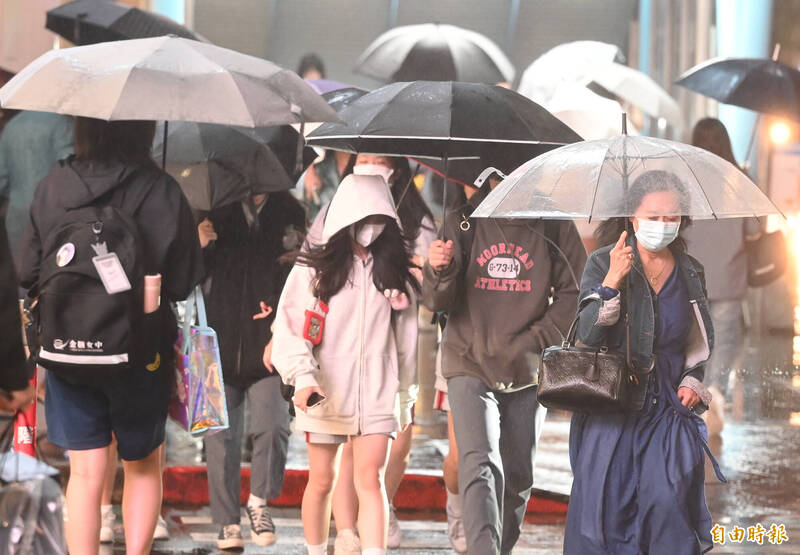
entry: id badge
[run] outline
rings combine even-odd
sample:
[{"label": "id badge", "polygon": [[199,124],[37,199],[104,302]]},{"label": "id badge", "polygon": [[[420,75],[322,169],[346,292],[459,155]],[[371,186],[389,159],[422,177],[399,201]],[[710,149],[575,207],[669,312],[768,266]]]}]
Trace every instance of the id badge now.
[{"label": "id badge", "polygon": [[318,304],[319,310],[306,309],[305,314],[305,322],[303,330],[303,336],[314,345],[317,346],[321,343],[323,335],[325,323],[325,316],[328,311],[328,307],[320,300]]},{"label": "id badge", "polygon": [[108,294],[114,294],[132,289],[131,285],[127,276],[116,254],[114,252],[93,257],[92,261],[97,271]]}]

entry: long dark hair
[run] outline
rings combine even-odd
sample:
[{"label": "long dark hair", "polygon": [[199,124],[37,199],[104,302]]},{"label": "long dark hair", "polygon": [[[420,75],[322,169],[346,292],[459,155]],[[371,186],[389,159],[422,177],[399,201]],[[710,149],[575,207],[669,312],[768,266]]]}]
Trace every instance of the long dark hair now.
[{"label": "long dark hair", "polygon": [[[410,272],[411,266],[408,242],[393,218],[383,217],[385,224],[384,230],[367,248],[373,256],[373,282],[377,289],[382,292],[387,289],[396,289],[410,294],[412,290],[417,293],[421,290],[416,279]],[[352,266],[354,253],[351,234],[349,226],[335,233],[325,244],[313,247],[306,252],[299,252],[296,263],[314,268],[316,275],[313,284],[316,296],[326,303],[346,285]]]},{"label": "long dark hair", "polygon": [[[413,242],[419,236],[421,229],[425,227],[434,230],[423,224],[423,221],[427,215],[430,223],[434,222],[433,214],[412,181],[413,177],[407,157],[388,156],[386,157],[391,163],[394,171],[391,177],[390,189],[397,208],[399,218],[405,235]],[[353,156],[344,171],[343,176],[352,173],[357,157]]]},{"label": "long dark hair", "polygon": [[[637,177],[629,189],[625,198],[626,204],[629,209],[629,213],[633,213],[641,204],[644,198],[650,193],[670,191],[677,194],[682,212],[686,213],[688,209],[689,196],[685,184],[673,173],[662,170],[650,170]],[[628,217],[617,217],[603,221],[594,233],[599,245],[604,246],[616,243],[622,232],[628,229]],[[681,216],[680,234],[669,247],[681,251],[686,252],[686,241],[681,235],[685,229],[691,225],[691,219],[686,216]],[[632,225],[629,230],[629,234],[632,233]]]},{"label": "long dark hair", "polygon": [[701,119],[696,123],[692,132],[691,145],[704,149],[722,158],[736,166],[739,167],[733,153],[732,146],[727,130],[723,123],[718,119],[709,117]]},{"label": "long dark hair", "polygon": [[75,121],[75,150],[76,158],[83,161],[105,163],[115,161],[133,165],[155,164],[151,157],[151,152],[155,131],[155,121],[130,121],[126,120],[108,121],[93,118],[77,117]]}]

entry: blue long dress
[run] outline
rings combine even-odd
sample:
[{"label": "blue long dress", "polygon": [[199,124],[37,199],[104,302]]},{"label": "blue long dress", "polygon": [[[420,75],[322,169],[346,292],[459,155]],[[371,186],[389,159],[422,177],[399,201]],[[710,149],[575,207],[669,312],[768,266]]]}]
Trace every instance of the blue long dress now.
[{"label": "blue long dress", "polygon": [[712,521],[706,504],[704,490],[704,452],[708,453],[706,425],[699,417],[681,404],[676,392],[684,368],[686,344],[693,315],[688,298],[688,291],[677,265],[658,295],[652,292],[656,317],[654,349],[656,364],[642,411],[607,415],[573,414],[570,435],[570,456],[574,477],[565,532],[564,553],[576,555],[607,554],[620,555],[647,554],[692,555],[710,550]]}]

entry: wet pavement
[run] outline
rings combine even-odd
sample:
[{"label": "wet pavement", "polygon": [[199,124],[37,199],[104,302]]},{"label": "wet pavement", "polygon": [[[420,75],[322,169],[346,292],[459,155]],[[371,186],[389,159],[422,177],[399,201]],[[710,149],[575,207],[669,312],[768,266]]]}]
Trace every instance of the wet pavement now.
[{"label": "wet pavement", "polygon": [[[726,529],[726,543],[715,547],[713,553],[800,553],[800,481],[797,477],[797,462],[800,458],[800,378],[792,363],[792,337],[787,335],[769,335],[759,339],[749,338],[743,366],[748,369],[732,376],[726,407],[727,419],[722,435],[710,443],[728,480],[728,484],[719,484],[708,465],[706,492],[708,504],[715,523]],[[547,416],[536,459],[535,487],[558,497],[568,494],[571,482],[567,446],[569,427],[568,414],[552,412]],[[174,539],[156,544],[154,553],[215,553],[216,526],[212,525],[207,507],[170,507],[165,511]],[[423,399],[418,408],[415,442],[409,467],[411,473],[438,473],[447,447],[444,416],[421,407],[430,394],[423,383]],[[398,553],[429,554],[450,552],[443,513],[400,513],[405,542]],[[563,522],[545,519],[527,523],[515,554],[561,553]],[[297,508],[274,511],[280,538],[277,545],[265,548],[248,545],[246,553],[303,554],[302,529]],[[753,542],[734,543],[728,536],[737,526],[745,530],[759,524],[768,532],[772,524],[784,525],[789,540],[779,545],[771,544],[766,534],[761,545]],[[295,433],[291,440],[289,467],[300,468],[306,466],[305,449],[301,436]],[[199,456],[197,449],[184,446],[183,456]],[[122,553],[122,544],[107,548],[101,553]]]}]

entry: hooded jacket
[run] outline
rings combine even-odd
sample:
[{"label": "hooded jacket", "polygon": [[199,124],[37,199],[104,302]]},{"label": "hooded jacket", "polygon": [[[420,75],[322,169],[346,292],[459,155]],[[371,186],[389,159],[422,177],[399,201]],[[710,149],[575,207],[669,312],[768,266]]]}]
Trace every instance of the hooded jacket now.
[{"label": "hooded jacket", "polygon": [[[442,365],[444,377],[471,376],[482,380],[490,389],[512,391],[534,384],[540,353],[546,347],[560,343],[568,331],[577,307],[578,292],[577,281],[580,277],[586,260],[586,253],[574,224],[570,221],[546,222],[541,220],[467,219],[472,210],[489,193],[487,188],[472,197],[467,205],[448,216],[445,238],[455,243],[452,263],[441,271],[435,271],[427,261],[424,267],[423,304],[432,311],[449,313],[442,341]],[[569,262],[569,267],[561,254],[552,254],[546,239],[551,234]],[[460,225],[465,219],[472,228],[465,232]],[[554,226],[555,233],[549,232],[547,226]]]},{"label": "hooded jacket", "polygon": [[[413,298],[405,310],[395,312],[386,297],[373,283],[373,258],[369,254],[365,260],[354,256],[348,282],[330,300],[321,342],[317,347],[303,337],[306,310],[316,306],[313,285],[315,270],[298,264],[290,272],[278,306],[273,335],[272,361],[284,381],[298,389],[319,386],[327,397],[326,401],[303,413],[298,411],[296,425],[302,431],[343,435],[358,435],[396,432],[411,422],[411,409],[417,396],[417,327],[416,304]],[[371,215],[385,215],[397,219],[389,191],[375,176],[349,175],[342,181],[330,206],[322,234],[323,244],[336,233]]]},{"label": "hooded jacket", "polygon": [[234,203],[210,212],[209,218],[213,223],[218,239],[204,249],[204,259],[208,277],[206,301],[209,325],[217,332],[220,347],[222,367],[226,384],[246,388],[261,379],[277,375],[267,372],[262,361],[264,348],[271,338],[270,328],[274,319],[274,313],[263,319],[254,320],[252,316],[260,311],[259,302],[263,301],[274,310],[292,265],[279,263],[278,258],[299,246],[300,236],[305,226],[305,215],[302,206],[287,192],[270,193],[257,215],[257,225],[248,225],[241,203]]},{"label": "hooded jacket", "polygon": [[[68,210],[86,206],[111,193],[119,187],[124,187],[123,206],[127,195],[135,195],[141,187],[150,187],[134,219],[138,225],[145,274],[162,274],[161,299],[164,330],[164,345],[170,345],[177,333],[174,318],[167,302],[185,299],[203,276],[202,253],[190,208],[177,183],[154,164],[140,165],[129,165],[118,162],[90,163],[71,157],[59,162],[36,189],[23,242],[23,262],[20,282],[23,287],[30,288],[37,284],[42,260],[42,249],[45,238],[61,221]],[[170,350],[162,350],[162,356],[168,354]]]}]

